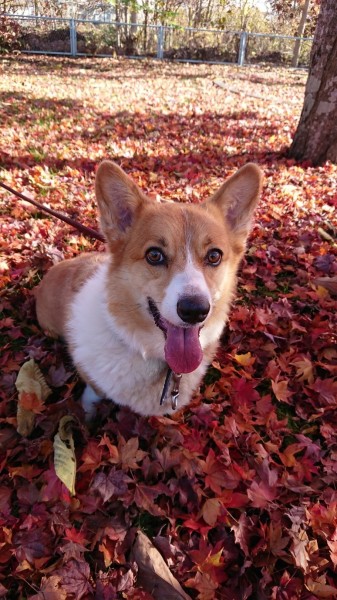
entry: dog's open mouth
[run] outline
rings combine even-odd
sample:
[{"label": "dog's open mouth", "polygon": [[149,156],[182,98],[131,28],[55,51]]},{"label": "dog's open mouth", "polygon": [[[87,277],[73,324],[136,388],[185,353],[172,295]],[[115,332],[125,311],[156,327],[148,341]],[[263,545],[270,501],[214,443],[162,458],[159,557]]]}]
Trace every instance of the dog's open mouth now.
[{"label": "dog's open mouth", "polygon": [[148,298],[148,306],[155,323],[162,331],[165,337],[165,358],[172,371],[178,374],[194,372],[202,362],[203,356],[203,352],[199,340],[200,326],[179,327],[172,324],[162,317],[155,302],[152,298]]}]

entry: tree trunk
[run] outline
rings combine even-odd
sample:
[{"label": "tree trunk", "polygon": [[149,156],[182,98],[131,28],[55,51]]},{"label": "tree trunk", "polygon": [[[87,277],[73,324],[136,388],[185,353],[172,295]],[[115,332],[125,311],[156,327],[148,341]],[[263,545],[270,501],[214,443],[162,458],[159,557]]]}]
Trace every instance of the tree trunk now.
[{"label": "tree trunk", "polygon": [[133,5],[131,11],[131,24],[132,22],[131,31],[131,35],[137,35],[137,30],[138,32],[137,25],[136,26],[137,22],[138,15],[136,5]]},{"label": "tree trunk", "polygon": [[[121,47],[121,36],[120,25],[116,24],[116,50],[117,54],[119,54]],[[115,7],[115,19],[118,24],[121,21],[120,8],[119,0],[116,0]]]},{"label": "tree trunk", "polygon": [[201,0],[198,0],[195,7],[195,10],[193,22],[193,28],[197,28],[201,27],[202,23],[202,4]]},{"label": "tree trunk", "polygon": [[144,9],[144,28],[143,47],[143,52],[146,53],[147,51],[147,47],[148,29],[148,8]]},{"label": "tree trunk", "polygon": [[297,31],[296,35],[298,39],[295,41],[293,54],[292,61],[292,67],[297,67],[298,65],[299,56],[301,44],[301,38],[303,35],[304,31],[309,10],[310,0],[305,0],[303,8],[299,25]]},{"label": "tree trunk", "polygon": [[129,4],[125,3],[124,8],[124,24],[125,22],[124,29],[124,35],[127,40],[128,36],[128,5]]},{"label": "tree trunk", "polygon": [[315,166],[327,160],[337,163],[337,34],[337,0],[322,0],[320,13],[318,19],[311,55],[309,74],[305,91],[304,102],[299,124],[288,155],[299,160],[310,160]]},{"label": "tree trunk", "polygon": [[[36,16],[37,17],[39,13],[38,0],[34,0],[34,8],[35,18]],[[38,28],[39,24],[39,20],[36,18],[36,25]]]}]

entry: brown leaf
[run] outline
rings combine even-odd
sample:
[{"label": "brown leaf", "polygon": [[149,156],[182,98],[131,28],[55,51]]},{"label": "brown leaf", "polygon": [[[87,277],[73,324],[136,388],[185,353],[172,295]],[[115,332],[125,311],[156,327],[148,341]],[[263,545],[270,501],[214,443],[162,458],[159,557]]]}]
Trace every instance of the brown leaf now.
[{"label": "brown leaf", "polygon": [[205,502],[202,508],[202,516],[204,520],[208,525],[213,526],[215,525],[221,509],[221,505],[220,501],[216,498],[208,498]]},{"label": "brown leaf", "polygon": [[218,587],[218,585],[212,578],[209,573],[203,573],[197,572],[197,573],[194,579],[190,579],[186,582],[186,586],[191,587],[197,589],[199,593],[197,598],[200,600],[214,600],[216,591]]},{"label": "brown leaf", "polygon": [[296,375],[299,381],[308,381],[308,383],[313,383],[314,379],[313,365],[311,360],[306,356],[298,356],[295,360],[290,363],[295,366],[296,370]]},{"label": "brown leaf", "polygon": [[330,293],[331,294],[337,295],[337,277],[324,277],[322,278],[318,278],[314,280],[315,285],[326,288]]},{"label": "brown leaf", "polygon": [[326,583],[326,577],[324,574],[315,581],[309,577],[306,583],[306,588],[311,592],[318,598],[327,599],[331,600],[337,597],[337,588],[333,587]]},{"label": "brown leaf", "polygon": [[186,594],[175,577],[173,576],[161,555],[146,535],[139,530],[133,547],[132,552],[133,560],[138,564],[138,582],[145,590],[149,591],[155,600],[191,600],[190,596]]},{"label": "brown leaf", "polygon": [[15,384],[19,393],[17,413],[17,431],[23,436],[28,436],[34,430],[35,414],[41,413],[44,409],[44,403],[51,391],[44,378],[39,368],[33,359],[23,364],[18,374]]},{"label": "brown leaf", "polygon": [[288,383],[285,379],[281,381],[277,380],[276,381],[272,381],[272,388],[277,400],[285,402],[289,402],[290,393],[288,390]]},{"label": "brown leaf", "polygon": [[60,582],[60,577],[53,574],[50,578],[43,577],[42,579],[40,591],[35,595],[31,597],[31,600],[66,600],[67,596],[66,591],[59,586]]},{"label": "brown leaf", "polygon": [[35,420],[35,415],[33,411],[25,409],[19,404],[17,410],[17,432],[24,437],[29,436],[32,432],[34,428]]},{"label": "brown leaf", "polygon": [[139,439],[136,437],[132,437],[126,443],[122,437],[119,446],[120,459],[122,464],[122,469],[129,469],[127,468],[136,469],[140,465],[136,464],[141,461],[145,457],[147,453],[139,449]]},{"label": "brown leaf", "polygon": [[295,560],[296,565],[302,569],[305,574],[308,570],[309,560],[309,554],[307,550],[309,541],[308,537],[305,531],[301,529],[297,534],[293,534],[293,541],[291,549],[291,552]]},{"label": "brown leaf", "polygon": [[253,524],[250,518],[245,515],[247,514],[242,513],[237,523],[234,522],[231,528],[233,530],[236,544],[239,544],[245,555],[248,556],[250,551],[249,550],[249,546],[251,533]]},{"label": "brown leaf", "polygon": [[51,392],[51,391],[44,378],[38,366],[33,359],[23,364],[18,374],[15,384],[19,393],[34,394],[43,402],[47,399]]}]

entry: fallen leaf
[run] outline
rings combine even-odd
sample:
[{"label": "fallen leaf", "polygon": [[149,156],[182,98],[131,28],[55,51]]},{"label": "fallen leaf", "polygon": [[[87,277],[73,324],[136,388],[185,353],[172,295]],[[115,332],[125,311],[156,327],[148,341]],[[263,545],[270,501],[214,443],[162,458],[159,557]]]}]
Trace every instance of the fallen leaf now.
[{"label": "fallen leaf", "polygon": [[161,555],[148,538],[143,532],[138,531],[136,539],[132,549],[132,557],[138,566],[138,584],[151,593],[155,600],[191,600],[190,596],[186,594],[177,580],[170,571]]},{"label": "fallen leaf", "polygon": [[326,579],[325,575],[324,575],[315,580],[309,577],[306,582],[307,589],[311,592],[318,598],[328,599],[332,600],[332,599],[337,597],[337,589],[326,583]]},{"label": "fallen leaf", "polygon": [[202,516],[204,520],[208,525],[213,526],[216,524],[221,509],[221,505],[220,501],[216,498],[209,498],[204,502],[202,509]]},{"label": "fallen leaf", "polygon": [[294,557],[296,565],[302,569],[305,574],[308,570],[309,562],[310,556],[309,558],[308,548],[309,540],[306,532],[301,528],[298,533],[292,535],[293,539],[291,551]]},{"label": "fallen leaf", "polygon": [[73,418],[69,416],[65,416],[60,420],[58,432],[55,436],[54,441],[54,463],[55,471],[58,477],[71,493],[73,496],[75,493],[76,463],[75,450],[71,427],[74,422]]},{"label": "fallen leaf", "polygon": [[275,380],[277,381],[272,381],[272,389],[277,399],[278,400],[282,402],[287,402],[289,401],[290,393],[288,389],[288,382],[285,380]]},{"label": "fallen leaf", "polygon": [[314,280],[315,285],[326,288],[330,293],[336,295],[337,293],[337,276],[335,277],[330,277],[332,278],[327,277],[323,278],[318,278]]},{"label": "fallen leaf", "polygon": [[143,460],[143,459],[147,454],[146,452],[139,449],[139,441],[137,437],[133,437],[126,442],[122,437],[121,439],[118,448],[121,463],[124,470],[128,468],[135,469],[138,467],[138,463]]},{"label": "fallen leaf", "polygon": [[254,364],[256,358],[252,357],[251,352],[249,352],[245,354],[235,354],[234,357],[236,361],[237,362],[242,366],[250,366]]},{"label": "fallen leaf", "polygon": [[17,413],[17,432],[26,437],[34,430],[35,415],[44,410],[44,403],[51,391],[33,358],[22,366],[18,374],[15,384],[19,393]]}]

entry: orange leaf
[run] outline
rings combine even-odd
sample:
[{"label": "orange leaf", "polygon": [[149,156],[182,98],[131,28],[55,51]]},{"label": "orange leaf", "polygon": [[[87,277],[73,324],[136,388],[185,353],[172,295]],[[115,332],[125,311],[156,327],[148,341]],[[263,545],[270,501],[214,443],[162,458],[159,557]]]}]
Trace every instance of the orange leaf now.
[{"label": "orange leaf", "polygon": [[277,400],[285,402],[288,402],[289,398],[291,394],[288,390],[288,382],[285,380],[280,381],[276,380],[277,381],[272,381],[272,388]]},{"label": "orange leaf", "polygon": [[31,392],[22,392],[19,397],[19,402],[22,408],[26,410],[30,410],[35,413],[41,413],[44,408],[44,403],[42,399],[37,396],[34,392],[30,393]]}]

